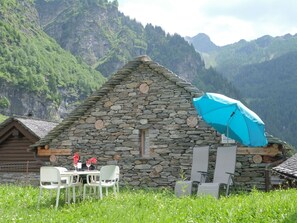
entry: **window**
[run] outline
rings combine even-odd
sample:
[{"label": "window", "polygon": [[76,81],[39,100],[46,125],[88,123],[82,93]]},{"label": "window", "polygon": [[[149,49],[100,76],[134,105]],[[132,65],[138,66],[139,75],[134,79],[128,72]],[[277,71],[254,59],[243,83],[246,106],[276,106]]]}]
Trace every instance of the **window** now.
[{"label": "window", "polygon": [[145,156],[149,156],[149,130],[147,129],[140,129],[140,156],[145,157]]}]

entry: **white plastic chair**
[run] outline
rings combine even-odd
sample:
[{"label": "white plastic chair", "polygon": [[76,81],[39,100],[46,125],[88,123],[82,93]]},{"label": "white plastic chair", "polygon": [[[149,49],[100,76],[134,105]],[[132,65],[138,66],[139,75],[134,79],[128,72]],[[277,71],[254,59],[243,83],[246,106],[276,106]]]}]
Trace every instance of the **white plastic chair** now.
[{"label": "white plastic chair", "polygon": [[203,183],[206,181],[206,175],[208,170],[209,150],[209,146],[203,146],[201,147],[194,147],[193,150],[192,166],[191,171],[191,175],[190,180],[177,181],[175,185],[175,195],[178,197],[192,194],[194,184],[196,188],[195,194],[197,191],[198,184]]},{"label": "white plastic chair", "polygon": [[89,174],[87,177],[87,184],[84,185],[84,190],[83,199],[85,199],[86,195],[86,191],[87,187],[94,188],[95,194],[96,192],[96,188],[100,189],[99,190],[99,196],[101,200],[103,196],[102,192],[102,188],[105,187],[106,189],[106,195],[108,195],[108,188],[112,187],[114,192],[115,197],[117,192],[119,192],[119,175],[120,171],[118,166],[114,165],[107,165],[100,168],[100,174]]},{"label": "white plastic chair", "polygon": [[235,170],[236,160],[236,156],[237,146],[230,146],[228,147],[218,147],[217,152],[215,169],[213,181],[212,183],[203,183],[199,185],[197,194],[200,195],[211,195],[218,199],[219,197],[219,192],[221,184],[226,186],[226,197],[229,193],[229,188],[233,183],[233,178]]},{"label": "white plastic chair", "polygon": [[91,173],[86,176],[86,181],[87,181],[84,185],[83,196],[83,200],[85,200],[86,196],[86,191],[88,186],[90,188],[90,192],[92,188],[94,192],[94,195],[96,195],[96,190],[98,186],[99,189],[99,184],[98,184],[100,176],[100,174],[98,173]]},{"label": "white plastic chair", "polygon": [[[62,183],[65,182],[69,184],[71,180],[71,178],[67,176],[68,177],[62,176],[61,177],[61,181]],[[66,169],[68,168],[63,167],[54,167],[59,170],[60,174],[68,170]]]},{"label": "white plastic chair", "polygon": [[119,193],[119,184],[120,174],[120,170],[118,166],[117,167],[115,171],[116,171],[116,183],[117,193]]},{"label": "white plastic chair", "polygon": [[[79,196],[81,196],[83,191],[83,185],[81,177],[77,176],[62,176],[61,179],[62,183],[64,180],[66,183],[70,183],[71,181],[72,194],[74,204],[76,201],[76,187],[78,187]],[[64,167],[54,167],[57,168],[60,172],[60,174],[64,172],[68,171],[68,169]]]},{"label": "white plastic chair", "polygon": [[38,208],[39,206],[42,194],[42,190],[44,189],[53,190],[57,190],[56,201],[56,209],[58,208],[60,195],[60,191],[61,189],[65,189],[66,191],[66,196],[68,199],[68,203],[70,203],[70,199],[68,187],[69,189],[71,186],[71,182],[68,182],[62,183],[59,169],[55,167],[51,167],[47,166],[45,167],[41,167],[40,170],[40,192],[38,200]]}]

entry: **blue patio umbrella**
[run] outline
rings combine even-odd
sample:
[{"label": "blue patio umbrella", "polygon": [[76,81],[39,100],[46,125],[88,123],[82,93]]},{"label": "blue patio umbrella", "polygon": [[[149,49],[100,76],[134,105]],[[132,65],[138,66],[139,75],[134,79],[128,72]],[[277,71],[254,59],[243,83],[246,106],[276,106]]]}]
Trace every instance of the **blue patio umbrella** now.
[{"label": "blue patio umbrella", "polygon": [[212,93],[205,93],[204,95],[198,98],[193,98],[193,103],[195,108],[204,121],[210,125],[222,134],[224,134],[229,138],[233,139],[242,144],[248,146],[263,146],[267,145],[267,139],[265,133],[264,127],[264,123],[257,114],[252,111],[244,105],[239,101],[220,94]]}]

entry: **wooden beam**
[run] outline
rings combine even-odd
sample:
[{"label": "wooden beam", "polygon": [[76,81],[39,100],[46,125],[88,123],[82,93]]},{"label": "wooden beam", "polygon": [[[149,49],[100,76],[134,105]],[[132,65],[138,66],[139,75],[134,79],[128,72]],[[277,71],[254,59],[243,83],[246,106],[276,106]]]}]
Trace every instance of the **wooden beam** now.
[{"label": "wooden beam", "polygon": [[237,149],[237,154],[244,155],[250,155],[248,154],[255,155],[262,155],[271,156],[273,157],[282,152],[277,148],[272,146],[272,147],[239,147]]},{"label": "wooden beam", "polygon": [[71,155],[71,149],[44,149],[38,148],[37,153],[38,156],[44,156],[59,155]]}]

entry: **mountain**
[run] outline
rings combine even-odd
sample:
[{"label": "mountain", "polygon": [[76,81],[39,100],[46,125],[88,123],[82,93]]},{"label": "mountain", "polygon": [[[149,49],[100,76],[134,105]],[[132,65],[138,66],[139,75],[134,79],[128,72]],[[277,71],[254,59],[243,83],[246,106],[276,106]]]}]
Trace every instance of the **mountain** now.
[{"label": "mountain", "polygon": [[283,55],[277,58],[257,64],[248,65],[241,67],[233,82],[240,90],[242,94],[256,113],[257,113],[265,120],[266,126],[269,132],[287,141],[296,146],[297,145],[296,130],[297,122],[296,103],[297,87],[296,89],[297,79],[297,50]]},{"label": "mountain", "polygon": [[58,42],[62,48],[70,52],[74,55],[79,57],[93,68],[99,71],[105,76],[107,76],[119,69],[124,63],[138,55],[144,54],[148,44],[144,40],[144,30],[143,26],[135,21],[133,22],[117,10],[117,1],[111,2],[104,0],[36,0],[36,8],[39,14],[40,23],[44,31]]},{"label": "mountain", "polygon": [[[296,127],[297,117],[295,113],[294,95],[297,95],[297,87],[296,89],[297,79],[296,67],[297,61],[297,35],[287,34],[283,36],[274,37],[266,35],[251,41],[241,40],[235,43],[218,48],[213,51],[209,51],[202,54],[206,64],[209,64],[231,82],[239,91],[243,98],[247,103],[249,107],[257,113],[263,119],[266,124],[266,130],[270,133],[280,138],[297,147],[297,142],[296,138],[297,132]],[[197,52],[200,49],[196,48]]]},{"label": "mountain", "polygon": [[207,91],[214,88],[219,92],[223,93],[228,92],[234,97],[240,97],[235,88],[224,78],[217,82],[213,81],[212,84],[207,83],[200,79],[200,73],[209,73],[210,79],[212,79],[213,71],[208,71],[205,67],[204,63],[199,53],[180,36],[176,34],[172,35],[166,34],[162,28],[149,24],[144,27],[138,22],[129,18],[122,13],[118,11],[118,5],[117,1],[108,2],[107,0],[36,0],[36,8],[39,14],[40,23],[44,31],[53,38],[66,50],[78,57],[95,69],[99,71],[106,77],[115,72],[128,61],[140,55],[146,54],[155,61],[165,66],[183,78],[191,82],[199,82],[201,86],[205,86],[202,90]]},{"label": "mountain", "polygon": [[154,60],[165,66],[188,81],[193,82],[202,90],[206,91],[213,89],[217,92],[229,94],[234,97],[240,97],[237,90],[224,77],[212,70],[206,69],[199,53],[180,36],[166,34],[161,27],[155,27],[151,25],[144,27],[136,21],[131,19],[118,11],[118,1],[94,0],[2,0],[0,7],[0,89],[0,113],[7,115],[24,115],[30,112],[37,118],[48,119],[58,119],[62,118],[87,96],[96,89],[100,87],[107,77],[116,71],[127,62],[137,56],[146,54]]},{"label": "mountain", "polygon": [[197,51],[203,53],[207,53],[213,51],[218,50],[220,47],[214,44],[211,40],[209,36],[203,33],[200,33],[193,37],[185,37],[185,38],[189,43],[193,44],[193,45],[196,50]]},{"label": "mountain", "polygon": [[[139,23],[134,20],[131,20],[118,11],[116,1],[112,2],[105,0],[79,1],[81,0],[37,0],[36,5],[43,30],[60,44],[60,46],[74,55],[81,58],[88,64],[106,76],[115,72],[128,61],[140,55],[147,54],[154,60],[180,74],[189,81],[199,70],[203,69],[204,65],[199,54],[195,52],[194,48],[189,46],[185,40],[177,35],[172,36],[167,34],[159,27],[153,27],[151,24],[144,27]],[[177,63],[181,68],[176,67]]]},{"label": "mountain", "polygon": [[105,79],[99,72],[92,69],[83,61],[76,58],[68,52],[63,49],[51,38],[43,31],[39,25],[38,14],[32,2],[33,1],[18,1],[2,0],[0,10],[0,113],[8,115],[24,115],[31,112],[40,118],[47,119],[59,119],[64,116],[81,100],[88,96],[91,92],[101,86]]},{"label": "mountain", "polygon": [[263,36],[257,39],[251,41],[241,40],[235,43],[231,44],[221,47],[214,51],[208,52],[208,56],[203,59],[208,60],[211,65],[219,72],[224,75],[227,79],[231,80],[238,72],[241,67],[246,65],[259,63],[271,60],[287,53],[292,52],[297,50],[297,35],[286,34],[285,36],[272,37],[268,35]]},{"label": "mountain", "polygon": [[[2,0],[0,7],[0,113],[8,115],[23,115],[32,111],[37,117],[45,119],[57,119],[62,118],[82,100],[93,91],[101,86],[107,78],[134,57],[145,54],[204,91],[222,93],[234,98],[248,102],[250,107],[258,113],[267,124],[267,131],[295,145],[294,137],[297,133],[295,129],[294,103],[288,103],[296,93],[294,89],[296,64],[297,36],[287,35],[279,37],[264,36],[258,39],[251,41],[242,40],[236,43],[221,47],[216,47],[206,35],[201,34],[192,39],[193,43],[189,44],[184,38],[176,34],[172,35],[168,34],[160,27],[149,24],[144,27],[135,20],[133,20],[118,11],[118,1],[96,0]],[[194,45],[199,46],[201,40],[200,48],[195,50]],[[204,64],[208,64],[211,68],[207,69]],[[196,51],[200,50],[202,54]]]}]

